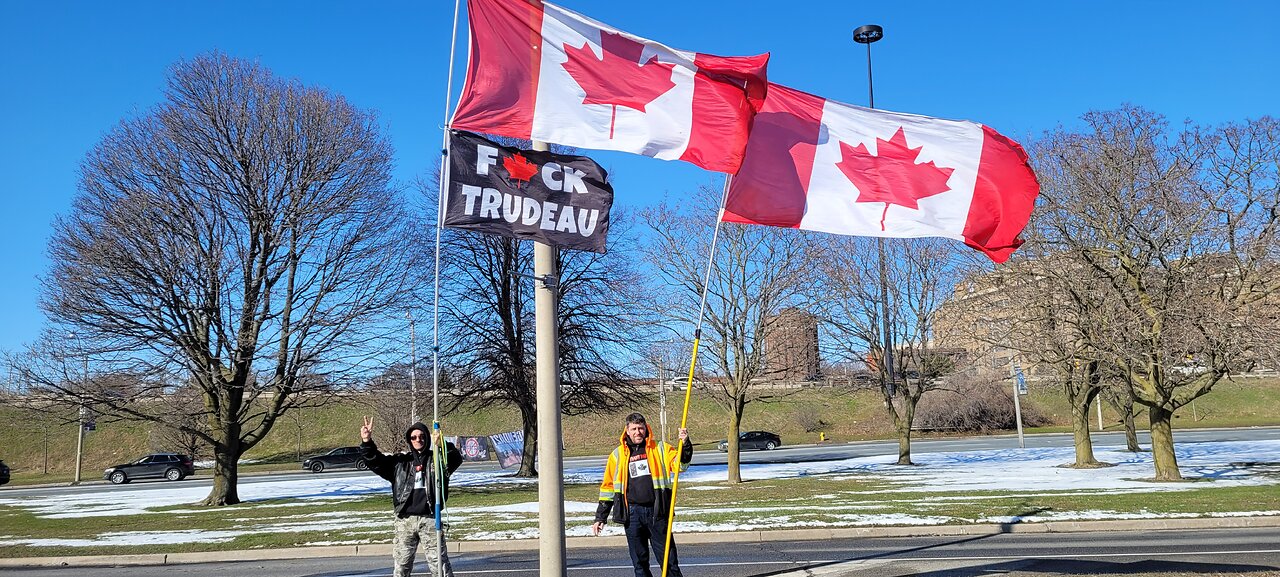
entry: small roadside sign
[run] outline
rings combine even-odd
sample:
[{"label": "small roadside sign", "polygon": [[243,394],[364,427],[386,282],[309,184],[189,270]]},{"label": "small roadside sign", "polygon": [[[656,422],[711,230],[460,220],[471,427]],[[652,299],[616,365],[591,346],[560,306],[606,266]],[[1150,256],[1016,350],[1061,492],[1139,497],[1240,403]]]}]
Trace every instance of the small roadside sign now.
[{"label": "small roadside sign", "polygon": [[1017,385],[1017,391],[1019,395],[1028,395],[1028,388],[1024,374],[1020,367],[1015,362],[1014,367],[1014,374]]}]

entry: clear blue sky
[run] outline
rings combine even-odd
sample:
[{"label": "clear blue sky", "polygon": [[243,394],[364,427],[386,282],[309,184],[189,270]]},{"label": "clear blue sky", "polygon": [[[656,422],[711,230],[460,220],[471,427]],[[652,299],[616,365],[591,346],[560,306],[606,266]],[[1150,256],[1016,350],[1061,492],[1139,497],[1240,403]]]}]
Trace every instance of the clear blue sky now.
[{"label": "clear blue sky", "polygon": [[[1020,141],[1061,124],[1071,126],[1083,112],[1131,103],[1152,109],[1177,122],[1188,119],[1207,124],[1280,113],[1280,1],[1237,1],[903,2],[879,1],[744,2],[740,0],[618,2],[563,0],[562,5],[627,31],[677,48],[726,55],[772,52],[769,79],[836,100],[865,105],[867,96],[865,50],[851,41],[851,29],[868,22],[883,25],[887,36],[873,47],[876,101],[880,108],[983,122]],[[38,279],[47,270],[46,245],[54,216],[67,213],[76,190],[78,165],[87,151],[121,119],[143,112],[158,102],[168,67],[176,61],[215,49],[261,62],[276,73],[339,92],[359,107],[376,110],[396,149],[396,177],[406,183],[429,170],[441,144],[453,3],[440,0],[359,2],[297,1],[151,1],[121,3],[94,1],[7,1],[0,22],[0,110],[6,115],[0,137],[0,241],[6,264],[0,288],[0,350],[14,350],[37,336],[44,318],[37,306]],[[688,165],[620,154],[589,152],[614,173],[618,205],[640,207],[709,181],[715,176]],[[456,68],[458,79],[465,64],[465,5]]]}]

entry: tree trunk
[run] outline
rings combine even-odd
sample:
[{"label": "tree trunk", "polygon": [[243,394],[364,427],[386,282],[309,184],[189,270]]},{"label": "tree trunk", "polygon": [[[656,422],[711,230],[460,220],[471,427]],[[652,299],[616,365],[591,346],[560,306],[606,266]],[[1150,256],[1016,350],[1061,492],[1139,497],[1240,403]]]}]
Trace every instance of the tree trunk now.
[{"label": "tree trunk", "polygon": [[739,439],[742,411],[742,407],[735,403],[735,409],[730,412],[730,421],[727,436],[728,449],[727,453],[728,459],[728,483],[741,483],[740,464],[740,454]]},{"label": "tree trunk", "polygon": [[1120,420],[1124,427],[1126,436],[1126,450],[1130,452],[1141,452],[1142,450],[1138,442],[1134,413],[1134,403],[1132,390],[1128,385],[1119,389],[1113,388],[1106,389],[1104,396],[1108,403],[1120,416]]},{"label": "tree trunk", "polygon": [[1133,409],[1134,405],[1132,397],[1128,395],[1123,395],[1120,400],[1121,415],[1125,430],[1126,436],[1126,447],[1129,452],[1141,452],[1142,450],[1139,444],[1137,435]]},{"label": "tree trunk", "polygon": [[1091,404],[1091,395],[1087,394],[1072,395],[1071,401],[1073,434],[1075,454],[1075,461],[1072,467],[1081,468],[1097,467],[1099,463],[1094,456],[1089,425],[1089,408]]},{"label": "tree trunk", "polygon": [[1172,412],[1163,407],[1149,406],[1148,411],[1150,420],[1151,450],[1155,467],[1157,481],[1178,481],[1182,480],[1176,458],[1172,433]]},{"label": "tree trunk", "polygon": [[240,503],[238,496],[238,461],[241,451],[238,435],[230,437],[226,443],[220,443],[214,447],[213,485],[210,493],[201,503],[201,505],[212,506],[234,505]]},{"label": "tree trunk", "polygon": [[896,464],[901,465],[911,465],[915,464],[911,461],[910,430],[910,425],[898,426],[898,459]]},{"label": "tree trunk", "polygon": [[514,476],[521,477],[537,477],[538,474],[535,465],[537,449],[536,409],[522,407],[521,409],[524,443],[520,467]]},{"label": "tree trunk", "polygon": [[909,395],[903,395],[903,408],[902,412],[894,411],[893,415],[898,435],[899,454],[896,464],[901,465],[914,465],[911,459],[911,428],[914,418],[916,400]]}]

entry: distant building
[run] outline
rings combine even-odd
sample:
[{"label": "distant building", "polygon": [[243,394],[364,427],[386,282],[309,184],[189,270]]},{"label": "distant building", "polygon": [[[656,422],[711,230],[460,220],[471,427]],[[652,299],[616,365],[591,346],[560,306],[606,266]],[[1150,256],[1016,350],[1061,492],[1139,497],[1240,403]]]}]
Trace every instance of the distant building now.
[{"label": "distant building", "polygon": [[769,329],[764,343],[765,357],[768,369],[768,378],[772,380],[803,381],[813,381],[821,378],[818,332],[818,316],[798,308],[786,308],[768,320]]},{"label": "distant building", "polygon": [[1011,306],[1011,297],[1020,287],[1006,285],[1004,276],[995,274],[978,274],[957,284],[951,297],[934,312],[931,345],[939,349],[961,351],[968,359],[988,368],[1008,367],[1017,356],[1011,346],[1011,329],[1020,319],[1021,310]]},{"label": "distant building", "polygon": [[[1018,351],[1034,351],[1041,347],[1046,335],[1056,335],[1064,343],[1072,338],[1071,323],[1077,313],[1065,291],[1044,292],[1054,284],[1035,286],[1038,282],[1052,276],[1048,271],[1058,274],[1079,271],[1076,277],[1083,278],[1090,273],[1083,265],[1061,254],[1021,263],[1018,269],[976,274],[956,285],[952,296],[934,311],[932,344],[936,347],[964,351],[970,364],[1006,371],[1016,362],[1027,375],[1044,375],[1050,368],[1037,363],[1034,354],[1023,354]],[[1212,283],[1205,287],[1205,281],[1218,281],[1235,277],[1236,259],[1198,254],[1193,261],[1181,263],[1176,281],[1184,284],[1201,299],[1214,290]],[[1226,321],[1244,326],[1275,325],[1280,317],[1280,293],[1263,284],[1258,292],[1240,296],[1248,305],[1235,304],[1227,307],[1233,315]],[[1260,367],[1269,367],[1276,363],[1274,354],[1265,351],[1251,359]],[[1190,362],[1198,352],[1169,350],[1176,359],[1184,354]]]}]

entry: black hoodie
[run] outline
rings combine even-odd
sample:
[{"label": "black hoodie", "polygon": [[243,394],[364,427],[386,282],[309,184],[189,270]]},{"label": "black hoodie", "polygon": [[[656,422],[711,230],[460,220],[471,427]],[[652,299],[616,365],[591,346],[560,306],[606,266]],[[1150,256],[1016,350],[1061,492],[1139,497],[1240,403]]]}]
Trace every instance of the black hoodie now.
[{"label": "black hoodie", "polygon": [[[410,449],[404,452],[387,455],[382,454],[372,440],[360,444],[362,455],[370,470],[391,483],[394,513],[401,518],[410,515],[434,516],[435,488],[432,452],[430,441],[430,429],[419,421],[405,431],[405,439]],[[454,444],[446,442],[446,473],[444,483],[444,499],[447,500],[449,490],[448,483],[449,476],[461,465],[463,457]],[[423,452],[414,451],[408,437],[413,430],[420,431],[428,440]],[[424,482],[416,483],[419,471]]]}]

